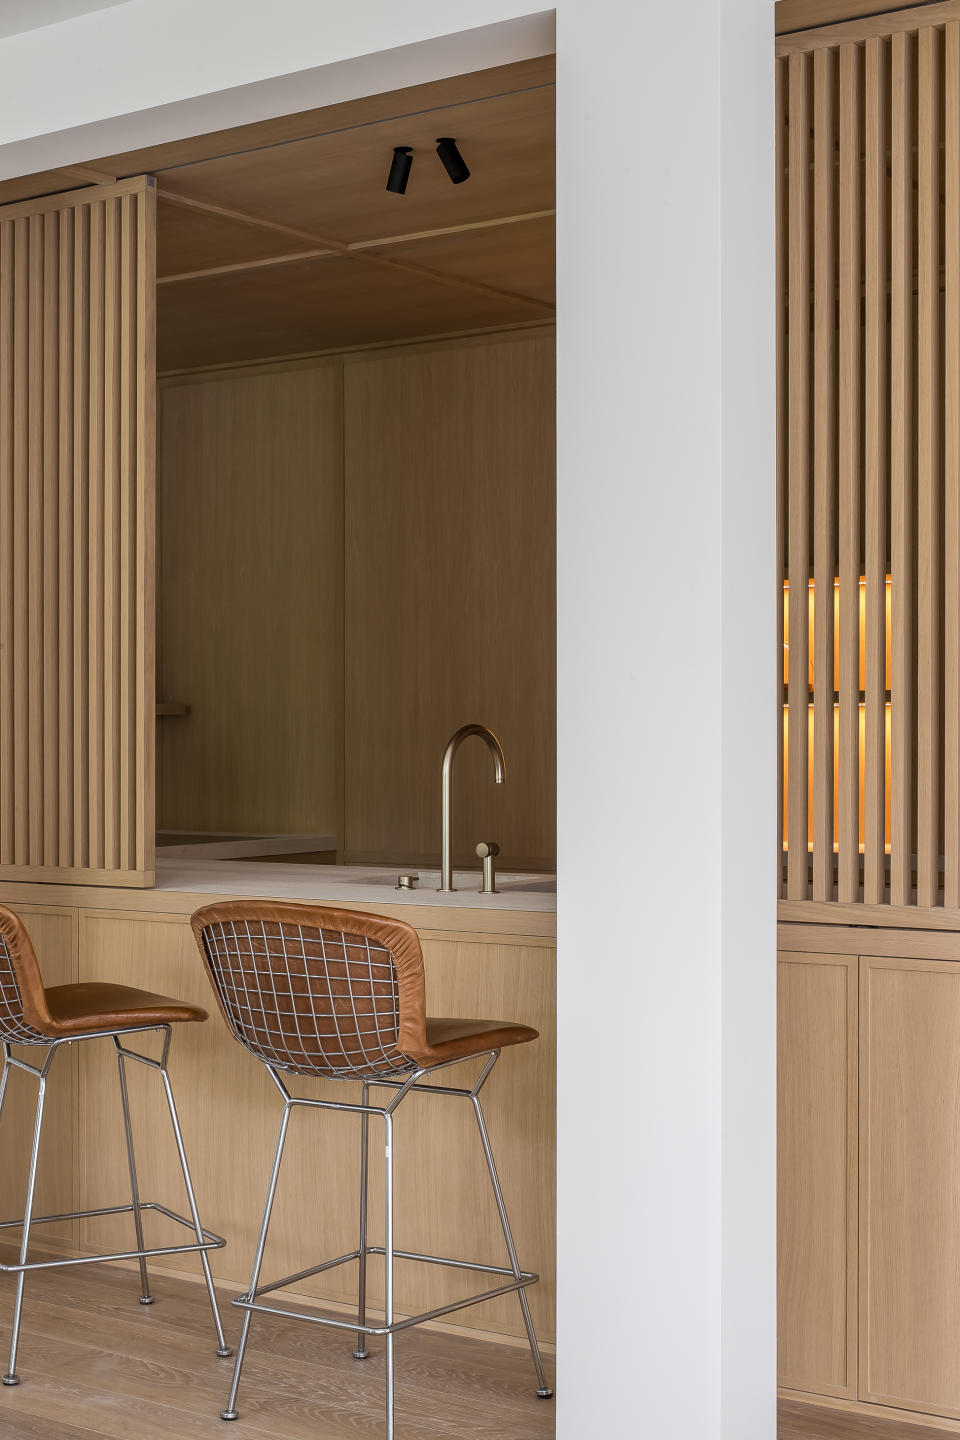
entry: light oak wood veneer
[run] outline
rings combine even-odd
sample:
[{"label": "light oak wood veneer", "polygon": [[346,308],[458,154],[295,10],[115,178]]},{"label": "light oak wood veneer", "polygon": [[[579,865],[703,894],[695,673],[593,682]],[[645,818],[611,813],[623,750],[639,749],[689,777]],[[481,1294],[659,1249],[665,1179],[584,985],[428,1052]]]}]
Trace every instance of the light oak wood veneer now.
[{"label": "light oak wood veneer", "polygon": [[0,872],[7,878],[94,881],[109,873],[117,884],[152,884],[154,831],[154,748],[155,190],[142,178],[0,208],[0,651]]},{"label": "light oak wood veneer", "polygon": [[343,668],[343,524],[341,370],[336,362],[318,362],[309,369],[263,374],[228,373],[161,391],[159,674],[162,694],[186,698],[190,715],[162,721],[158,728],[158,810],[160,827],[188,831],[340,834],[342,826]]},{"label": "light oak wood veneer", "polygon": [[[280,1103],[264,1067],[234,1042],[213,1002],[189,924],[190,897],[178,896],[179,913],[14,906],[35,939],[47,983],[71,980],[120,981],[203,1005],[212,1016],[206,1024],[176,1028],[170,1074],[204,1223],[230,1242],[210,1256],[216,1276],[239,1294],[246,1287],[280,1118]],[[548,1345],[554,1339],[555,1153],[555,942],[550,935],[554,916],[538,917],[543,935],[482,935],[468,912],[458,912],[454,928],[423,939],[430,1013],[520,1020],[540,1030],[540,1040],[505,1054],[484,1091],[485,1112],[522,1263],[542,1276],[529,1295],[539,1335]],[[503,1264],[503,1241],[471,1107],[463,1100],[421,1096],[407,1101],[397,1117],[396,1220],[398,1247]],[[57,1059],[43,1138],[39,1202],[46,1213],[124,1203],[129,1185],[113,1046],[107,1041],[81,1046],[78,1074],[72,1049]],[[356,1247],[360,1126],[348,1116],[297,1113],[292,1124],[266,1259],[266,1269],[279,1278]],[[158,1077],[143,1066],[128,1069],[141,1195],[183,1209],[182,1183]],[[2,1124],[9,1163],[0,1172],[3,1219],[22,1213],[22,1191],[36,1088],[15,1074]],[[397,1311],[414,1314],[464,1295],[465,1273],[398,1262]],[[56,1242],[81,1253],[123,1247],[130,1228],[127,1216],[50,1228]],[[459,1328],[519,1337],[524,1333],[517,1300],[512,1295],[463,1311]],[[356,1283],[355,1266],[301,1284],[296,1294],[351,1305]],[[380,1135],[371,1127],[371,1234],[382,1224]],[[358,1086],[297,1080],[298,1093],[357,1099]],[[370,1305],[382,1303],[382,1262],[373,1260],[370,1273]],[[177,1233],[162,1216],[145,1219],[148,1237]],[[475,1061],[446,1076],[453,1085],[480,1071]],[[170,1256],[170,1269],[196,1274],[193,1258]],[[152,1053],[158,1042],[149,1036],[134,1042]]]},{"label": "light oak wood veneer", "polygon": [[337,834],[344,859],[412,865],[439,860],[439,766],[445,742],[458,726],[476,718],[492,726],[506,748],[507,781],[497,788],[481,746],[466,746],[457,761],[455,824],[458,855],[476,865],[476,841],[494,838],[510,866],[552,869],[555,862],[554,337],[550,327],[178,378],[161,387],[160,689],[191,704],[190,715],[160,722],[158,811],[164,828]]},{"label": "light oak wood veneer", "polygon": [[857,957],[782,951],[778,963],[778,1238],[778,1369],[780,1386],[847,1397],[856,1396],[857,1172]]},{"label": "light oak wood veneer", "polygon": [[444,744],[457,727],[474,719],[489,725],[502,741],[508,763],[505,784],[494,785],[488,754],[479,744],[465,746],[457,760],[453,849],[466,860],[480,839],[495,839],[513,864],[552,869],[555,852],[555,569],[554,343],[551,335],[518,334],[513,340],[346,357],[344,373],[345,429],[346,659],[345,850],[350,858],[424,859],[438,853],[439,771]]}]

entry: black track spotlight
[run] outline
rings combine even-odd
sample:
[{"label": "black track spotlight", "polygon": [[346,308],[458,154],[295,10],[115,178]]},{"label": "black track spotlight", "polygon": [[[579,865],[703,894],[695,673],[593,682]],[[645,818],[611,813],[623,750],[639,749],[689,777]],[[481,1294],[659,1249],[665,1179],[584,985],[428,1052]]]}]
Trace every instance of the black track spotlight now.
[{"label": "black track spotlight", "polygon": [[405,194],[412,165],[412,147],[404,145],[394,148],[392,161],[386,185],[386,191],[400,195]]},{"label": "black track spotlight", "polygon": [[449,137],[438,137],[437,153],[447,172],[453,184],[460,184],[467,180],[471,173],[464,160],[454,139]]}]

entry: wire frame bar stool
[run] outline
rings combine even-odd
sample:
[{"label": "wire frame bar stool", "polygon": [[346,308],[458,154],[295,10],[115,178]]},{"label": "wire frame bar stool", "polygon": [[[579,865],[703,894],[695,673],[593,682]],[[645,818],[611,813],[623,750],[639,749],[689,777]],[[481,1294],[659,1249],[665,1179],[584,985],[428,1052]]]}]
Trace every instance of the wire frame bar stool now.
[{"label": "wire frame bar stool", "polygon": [[[284,1105],[248,1291],[232,1300],[245,1314],[223,1421],[238,1420],[237,1397],[253,1313],[265,1313],[355,1333],[355,1359],[367,1359],[367,1337],[384,1337],[386,1440],[395,1438],[394,1338],[398,1332],[499,1296],[517,1293],[541,1399],[551,1396],[525,1290],[540,1277],[521,1269],[481,1104],[481,1092],[505,1047],[538,1039],[535,1029],[506,1021],[428,1019],[420,938],[409,925],[377,916],[325,907],[244,900],[206,906],[192,917],[193,929],[222,1014],[236,1040],[265,1064]],[[507,1264],[493,1265],[397,1249],[394,1210],[395,1116],[404,1099],[413,1092],[466,1099],[473,1110],[506,1248]],[[271,1282],[261,1283],[261,1271],[290,1117],[297,1107],[354,1114],[360,1118],[359,1244],[350,1252]],[[466,1298],[412,1316],[396,1317],[394,1270],[398,1258],[488,1275],[493,1283]],[[265,1298],[286,1287],[351,1262],[358,1262],[357,1319],[340,1319],[276,1306]],[[371,1244],[368,1234],[369,1131],[371,1116],[384,1124],[384,1244]],[[301,1098],[290,1094],[284,1074],[360,1083],[360,1103]],[[384,1324],[367,1323],[367,1263],[370,1256],[384,1257]],[[478,1078],[468,1087],[453,1088],[430,1083],[434,1073],[469,1060],[483,1061]],[[383,1088],[393,1093],[385,1104],[371,1104],[371,1090]]]},{"label": "wire frame bar stool", "polygon": [[[207,1252],[225,1246],[225,1239],[202,1227],[168,1070],[173,1024],[206,1020],[207,1011],[171,998],[121,985],[90,982],[45,988],[33,946],[22,923],[14,913],[0,905],[0,1048],[3,1060],[0,1076],[0,1120],[11,1073],[16,1070],[33,1077],[37,1084],[37,1098],[23,1218],[0,1221],[0,1230],[21,1229],[18,1262],[0,1265],[0,1272],[17,1275],[8,1364],[0,1379],[5,1387],[19,1385],[17,1366],[26,1275],[33,1271],[119,1260],[139,1260],[140,1305],[153,1305],[146,1259],[173,1254],[198,1253],[213,1315],[217,1356],[228,1357],[233,1353],[225,1340]],[[121,1106],[132,1203],[49,1215],[34,1215],[36,1184],[48,1076],[59,1053],[66,1045],[104,1039],[111,1040],[116,1052]],[[134,1061],[160,1073],[190,1212],[189,1218],[155,1201],[140,1198],[125,1062]],[[112,1215],[131,1215],[136,1246],[112,1252],[46,1260],[29,1260],[29,1242],[34,1225]],[[144,1240],[143,1213],[150,1210],[185,1228],[193,1237],[184,1243],[148,1247]],[[126,1047],[128,1036],[157,1031],[163,1038],[159,1061]],[[13,1046],[46,1049],[40,1064],[33,1065],[13,1054]]]}]

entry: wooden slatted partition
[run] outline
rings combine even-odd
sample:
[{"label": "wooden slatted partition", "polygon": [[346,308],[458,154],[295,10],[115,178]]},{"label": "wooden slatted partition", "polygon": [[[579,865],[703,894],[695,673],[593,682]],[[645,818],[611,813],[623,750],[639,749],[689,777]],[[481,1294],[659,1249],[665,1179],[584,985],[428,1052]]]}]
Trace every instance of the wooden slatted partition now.
[{"label": "wooden slatted partition", "polygon": [[788,627],[781,635],[786,677],[781,844],[785,852],[783,897],[789,902],[960,909],[960,0],[948,1],[779,37],[777,48],[778,100],[778,287],[779,546]]},{"label": "wooden slatted partition", "polygon": [[153,883],[154,745],[155,192],[144,177],[0,209],[0,877],[148,885]]}]

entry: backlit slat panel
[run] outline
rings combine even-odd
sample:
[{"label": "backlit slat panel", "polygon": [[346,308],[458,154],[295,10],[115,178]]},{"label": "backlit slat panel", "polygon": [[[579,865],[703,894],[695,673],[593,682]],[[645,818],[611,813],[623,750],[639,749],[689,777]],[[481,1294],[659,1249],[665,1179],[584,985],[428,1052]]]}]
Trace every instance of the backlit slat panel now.
[{"label": "backlit slat panel", "polygon": [[839,475],[838,616],[839,638],[838,693],[838,900],[849,903],[858,900],[860,884],[860,763],[860,666],[859,581],[861,570],[862,378],[861,308],[862,160],[862,48],[854,44],[840,46],[839,146],[839,360],[838,427]]},{"label": "backlit slat panel", "polygon": [[154,613],[152,556],[154,521],[154,190],[144,178],[0,209],[0,878],[152,884],[153,849]]},{"label": "backlit slat panel", "polygon": [[943,604],[940,555],[943,536],[942,482],[940,311],[940,185],[941,103],[939,62],[942,36],[935,28],[921,29],[918,38],[918,255],[917,376],[918,442],[918,536],[917,760],[918,768],[917,817],[917,902],[923,906],[935,905],[939,887],[941,791],[940,768],[942,724],[940,687],[941,677],[940,646]]},{"label": "backlit slat panel", "polygon": [[892,675],[895,679],[895,700],[891,703],[890,820],[891,850],[890,873],[891,903],[909,904],[912,883],[914,785],[913,734],[914,517],[916,504],[915,480],[914,367],[915,328],[914,323],[914,80],[916,61],[915,37],[901,32],[891,39],[891,149],[890,452],[891,482]]},{"label": "backlit slat panel", "polygon": [[888,530],[888,332],[889,250],[887,184],[889,46],[881,39],[870,39],[865,46],[865,602],[866,606],[864,748],[864,901],[869,904],[881,903],[886,897],[885,815],[886,735],[885,693],[886,649],[885,619]]},{"label": "backlit slat panel", "polygon": [[[777,622],[777,688],[779,693],[783,678],[785,633],[782,588],[787,564],[785,551],[788,471],[786,409],[787,341],[786,310],[786,232],[785,217],[786,195],[786,111],[787,63],[778,59],[776,67],[776,289],[777,444],[776,463],[777,504],[776,513],[777,575],[778,591],[776,600]],[[784,779],[784,721],[777,715],[777,764],[778,786],[777,825],[778,895],[785,895],[783,864],[785,792]]]},{"label": "backlit slat panel", "polygon": [[789,715],[793,718],[788,734],[788,899],[801,900],[808,898],[808,791],[809,615],[807,599],[810,570],[810,300],[811,266],[810,188],[810,65],[807,55],[792,56],[789,66],[788,279],[789,295],[788,324],[788,578],[790,593],[788,641],[791,659],[788,684]]},{"label": "backlit slat panel", "polygon": [[836,79],[836,53],[825,49],[813,55],[814,176],[813,197],[814,273],[813,359],[814,593],[813,855],[812,886],[814,901],[834,899],[834,695],[835,689],[834,638],[835,609],[837,460],[836,441],[837,373],[836,350]]},{"label": "backlit slat panel", "polygon": [[[787,316],[786,353],[778,369],[780,445],[789,455],[786,495],[779,500],[789,528],[783,599],[790,615],[784,661],[790,680],[783,724],[788,736],[785,794],[788,901],[960,909],[960,19],[948,8],[907,10],[779,39],[777,72],[786,71],[786,163],[778,203],[780,229],[788,231],[790,264],[779,268],[779,312]],[[827,675],[832,613],[835,744],[828,745]],[[809,727],[799,718],[805,700],[814,715],[809,770],[796,772]],[[799,818],[805,780],[813,794],[806,833]],[[807,894],[798,873],[812,851],[813,887]],[[810,438],[813,487],[810,495],[803,432]],[[837,189],[824,179],[831,144]],[[828,865],[832,791],[835,864]],[[803,61],[813,87],[794,86]],[[805,267],[804,233],[813,237],[809,268]],[[804,219],[793,214],[795,198],[810,210]],[[806,613],[813,616],[813,641],[803,631]],[[828,322],[833,287],[835,332]],[[799,676],[811,672],[806,698]]]}]

